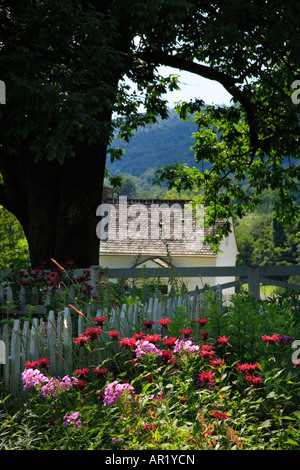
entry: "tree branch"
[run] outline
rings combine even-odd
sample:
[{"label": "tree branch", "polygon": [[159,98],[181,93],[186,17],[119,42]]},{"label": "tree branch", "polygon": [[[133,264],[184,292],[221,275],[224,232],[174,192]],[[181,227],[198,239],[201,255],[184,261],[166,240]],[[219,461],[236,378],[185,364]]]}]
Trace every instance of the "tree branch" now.
[{"label": "tree branch", "polygon": [[196,63],[191,60],[184,59],[177,55],[172,55],[162,52],[139,52],[135,54],[138,60],[157,65],[163,65],[187,71],[201,76],[208,79],[219,82],[232,96],[237,101],[242,105],[245,111],[249,125],[250,131],[250,138],[251,146],[255,149],[259,147],[259,140],[256,119],[256,114],[255,107],[252,102],[248,91],[247,93],[241,90],[236,84],[241,83],[241,79],[230,76],[209,66]]}]

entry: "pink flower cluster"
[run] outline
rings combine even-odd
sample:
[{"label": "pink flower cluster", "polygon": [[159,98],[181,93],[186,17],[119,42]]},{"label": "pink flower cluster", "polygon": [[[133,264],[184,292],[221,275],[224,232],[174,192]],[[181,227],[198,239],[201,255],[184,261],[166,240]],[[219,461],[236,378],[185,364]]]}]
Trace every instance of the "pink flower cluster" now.
[{"label": "pink flower cluster", "polygon": [[136,343],[136,347],[135,351],[136,357],[138,357],[145,354],[150,354],[162,355],[162,351],[155,346],[156,345],[150,342],[151,341],[143,340],[138,340]]},{"label": "pink flower cluster", "polygon": [[199,349],[199,346],[193,344],[191,340],[188,340],[184,338],[184,339],[176,341],[174,349],[174,353],[179,353],[182,351],[191,351],[191,352],[200,350]]},{"label": "pink flower cluster", "polygon": [[105,388],[104,393],[104,405],[108,405],[110,406],[114,404],[119,398],[122,393],[126,390],[130,392],[134,392],[134,387],[133,387],[127,383],[120,384],[118,381],[114,381]]},{"label": "pink flower cluster", "polygon": [[80,412],[75,412],[71,413],[69,414],[71,415],[65,414],[64,419],[65,420],[64,424],[65,428],[67,426],[74,426],[77,428],[81,427],[82,424],[80,419],[78,419],[79,413]]},{"label": "pink flower cluster", "polygon": [[40,390],[43,397],[56,396],[66,390],[70,390],[78,381],[78,379],[74,377],[64,376],[62,379],[53,377],[49,378],[44,375],[37,369],[32,369],[28,368],[23,371],[22,376],[23,385],[25,390],[33,387],[38,390]]}]

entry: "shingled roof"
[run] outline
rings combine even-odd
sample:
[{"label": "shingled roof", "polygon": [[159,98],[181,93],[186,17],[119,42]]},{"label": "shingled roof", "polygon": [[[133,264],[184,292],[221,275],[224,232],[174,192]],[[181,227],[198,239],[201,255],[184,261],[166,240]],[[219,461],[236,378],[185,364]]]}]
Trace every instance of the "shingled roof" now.
[{"label": "shingled roof", "polygon": [[[201,257],[216,256],[216,254],[208,244],[199,243],[199,247],[193,244],[192,249],[183,236],[179,239],[175,239],[172,230],[170,234],[167,238],[160,232],[159,238],[155,239],[149,235],[147,239],[135,239],[129,238],[121,239],[117,236],[114,240],[108,237],[107,241],[100,241],[100,255],[140,255],[149,257],[174,256],[197,256]],[[150,227],[150,212],[153,205],[161,207],[163,203],[169,207],[174,204],[178,204],[183,209],[185,204],[191,201],[175,200],[127,200],[127,205],[140,204],[147,209],[144,214],[140,213],[139,217]],[[106,204],[111,204],[114,210],[116,217],[116,230],[118,235],[124,229],[119,220],[119,199],[106,200]],[[204,230],[204,236],[215,228],[213,227]],[[128,224],[132,221],[128,215]],[[177,219],[175,223],[179,223]]]}]

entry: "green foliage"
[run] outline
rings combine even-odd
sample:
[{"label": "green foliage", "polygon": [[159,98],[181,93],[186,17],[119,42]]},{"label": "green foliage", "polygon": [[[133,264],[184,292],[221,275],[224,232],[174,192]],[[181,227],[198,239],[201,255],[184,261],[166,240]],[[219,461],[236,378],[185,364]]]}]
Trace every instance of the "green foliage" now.
[{"label": "green foliage", "polygon": [[29,255],[27,242],[22,228],[16,218],[4,208],[0,206],[0,271],[8,271],[13,263],[16,268],[21,269],[28,265],[29,261]]},{"label": "green foliage", "polygon": [[298,219],[292,226],[285,227],[275,218],[272,213],[257,211],[247,214],[243,219],[235,219],[235,231],[238,247],[237,265],[249,265],[253,263],[257,263],[261,265],[272,265],[295,264],[299,264],[300,246],[296,236],[299,231],[299,223]]}]

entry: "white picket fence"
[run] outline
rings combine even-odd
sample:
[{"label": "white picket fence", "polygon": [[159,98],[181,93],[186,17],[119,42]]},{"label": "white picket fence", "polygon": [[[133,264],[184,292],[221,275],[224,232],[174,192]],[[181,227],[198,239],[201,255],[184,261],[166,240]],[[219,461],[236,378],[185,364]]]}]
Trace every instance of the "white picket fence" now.
[{"label": "white picket fence", "polygon": [[[96,355],[92,354],[83,347],[79,348],[75,343],[74,339],[84,332],[87,327],[94,325],[93,317],[105,316],[106,320],[104,330],[108,331],[119,330],[121,338],[131,336],[143,322],[151,320],[155,322],[154,331],[158,329],[158,320],[165,317],[174,318],[179,308],[184,309],[184,314],[189,322],[198,318],[207,306],[203,292],[200,292],[196,295],[176,296],[172,298],[154,297],[144,304],[139,303],[124,305],[109,312],[98,311],[93,314],[86,312],[86,319],[67,307],[60,313],[56,314],[50,310],[46,321],[35,317],[32,322],[15,319],[12,330],[8,324],[4,324],[0,338],[2,349],[0,356],[0,361],[2,369],[2,378],[5,391],[15,395],[22,393],[21,375],[27,361],[34,361],[44,357],[50,358],[50,375],[60,377],[73,373],[75,368],[88,366],[106,357],[108,353],[106,347],[107,336],[101,335],[98,344],[94,348]],[[220,288],[216,293],[216,299],[221,300],[223,295]]]}]

